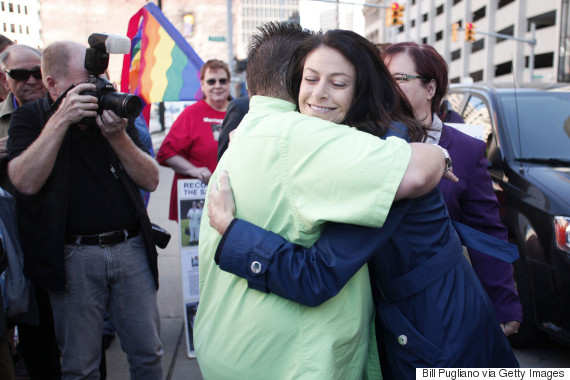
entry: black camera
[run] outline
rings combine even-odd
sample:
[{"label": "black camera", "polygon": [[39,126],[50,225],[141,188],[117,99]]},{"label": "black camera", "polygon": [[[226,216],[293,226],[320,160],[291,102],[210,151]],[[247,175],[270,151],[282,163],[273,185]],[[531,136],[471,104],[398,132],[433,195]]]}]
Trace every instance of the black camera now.
[{"label": "black camera", "polygon": [[[121,36],[96,33],[89,36],[88,41],[90,46],[86,51],[85,61],[84,65],[90,75],[88,82],[96,85],[95,90],[85,91],[81,94],[86,94],[94,96],[98,99],[98,114],[101,114],[103,110],[110,110],[120,117],[124,118],[133,119],[140,115],[142,108],[142,102],[138,96],[130,94],[118,92],[110,81],[100,77],[107,69],[109,60],[109,54],[126,54],[130,52],[130,41],[127,37]],[[87,118],[81,121],[84,124],[92,125],[96,123],[93,118]]]}]

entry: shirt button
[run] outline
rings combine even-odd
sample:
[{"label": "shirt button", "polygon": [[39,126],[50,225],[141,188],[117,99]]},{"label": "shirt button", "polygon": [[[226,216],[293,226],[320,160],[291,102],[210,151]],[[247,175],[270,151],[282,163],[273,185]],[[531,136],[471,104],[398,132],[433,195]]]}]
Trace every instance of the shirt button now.
[{"label": "shirt button", "polygon": [[406,345],[407,343],[407,336],[405,335],[401,335],[398,337],[398,341],[400,345]]},{"label": "shirt button", "polygon": [[251,264],[251,271],[255,274],[257,274],[261,272],[262,266],[258,261],[253,261]]}]

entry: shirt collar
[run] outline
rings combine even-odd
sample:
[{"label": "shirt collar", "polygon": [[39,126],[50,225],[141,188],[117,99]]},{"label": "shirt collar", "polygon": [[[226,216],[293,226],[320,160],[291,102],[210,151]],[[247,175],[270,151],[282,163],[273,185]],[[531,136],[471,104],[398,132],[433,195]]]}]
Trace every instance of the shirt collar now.
[{"label": "shirt collar", "polygon": [[439,144],[440,138],[441,138],[442,128],[442,122],[436,114],[434,113],[432,116],[432,122],[431,129],[427,131],[427,135],[426,142],[432,144]]}]

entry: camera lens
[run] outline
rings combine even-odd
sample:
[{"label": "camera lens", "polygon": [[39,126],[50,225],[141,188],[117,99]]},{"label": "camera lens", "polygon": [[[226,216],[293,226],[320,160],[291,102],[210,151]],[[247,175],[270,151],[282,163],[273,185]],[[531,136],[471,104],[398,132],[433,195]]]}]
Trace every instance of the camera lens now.
[{"label": "camera lens", "polygon": [[138,117],[142,109],[142,101],[135,95],[115,92],[102,95],[99,102],[100,106],[100,109],[105,109],[113,111],[114,113],[123,118],[132,119]]},{"label": "camera lens", "polygon": [[138,117],[142,110],[142,103],[139,97],[127,93],[123,100],[122,105],[122,111],[126,116],[124,117],[131,118],[129,119]]}]

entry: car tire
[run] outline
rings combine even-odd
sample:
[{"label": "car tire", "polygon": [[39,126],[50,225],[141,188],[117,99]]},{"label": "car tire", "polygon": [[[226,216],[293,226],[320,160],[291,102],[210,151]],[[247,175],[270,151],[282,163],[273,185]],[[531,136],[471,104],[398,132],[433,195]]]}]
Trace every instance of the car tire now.
[{"label": "car tire", "polygon": [[535,316],[535,310],[532,291],[530,283],[530,279],[526,263],[525,254],[525,249],[518,244],[520,257],[513,263],[515,284],[517,289],[522,307],[523,315],[521,324],[517,333],[511,334],[508,339],[512,346],[517,348],[534,347],[541,344],[544,340],[545,336],[543,332],[538,329],[537,322]]}]

